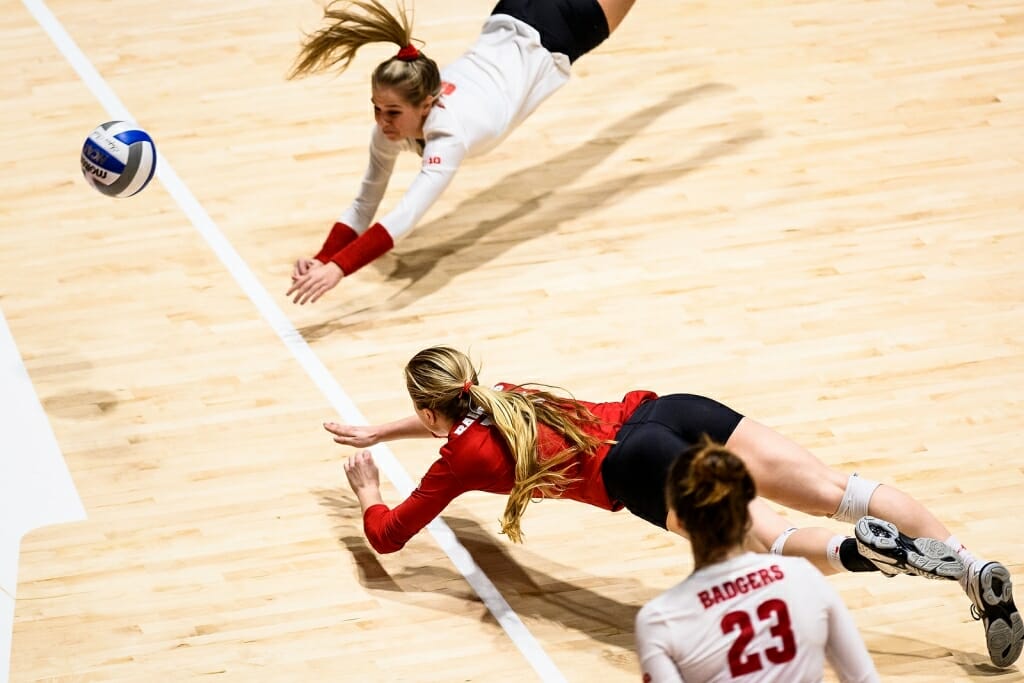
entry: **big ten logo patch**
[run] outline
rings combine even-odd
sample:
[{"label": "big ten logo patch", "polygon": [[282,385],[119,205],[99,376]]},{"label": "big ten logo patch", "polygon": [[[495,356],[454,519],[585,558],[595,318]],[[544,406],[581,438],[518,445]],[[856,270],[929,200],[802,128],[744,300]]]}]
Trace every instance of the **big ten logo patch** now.
[{"label": "big ten logo patch", "polygon": [[442,157],[438,155],[433,155],[424,158],[423,165],[438,165],[442,164]]},{"label": "big ten logo patch", "polygon": [[442,81],[440,94],[445,96],[450,95],[456,90],[455,84],[446,81]]}]

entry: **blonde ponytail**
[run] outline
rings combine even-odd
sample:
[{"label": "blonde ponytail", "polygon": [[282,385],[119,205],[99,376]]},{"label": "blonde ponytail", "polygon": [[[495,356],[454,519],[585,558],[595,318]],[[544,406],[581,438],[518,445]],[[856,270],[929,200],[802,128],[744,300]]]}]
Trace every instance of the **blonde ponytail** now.
[{"label": "blonde ponytail", "polygon": [[[572,399],[558,396],[548,391],[498,391],[478,384],[478,373],[467,356],[449,347],[432,347],[416,354],[406,366],[407,387],[416,408],[430,408],[453,420],[459,419],[476,406],[487,414],[505,441],[515,460],[515,482],[509,496],[500,529],[514,542],[522,542],[521,519],[535,493],[548,497],[558,497],[574,480],[565,473],[566,465],[575,455],[592,453],[602,441],[584,432],[583,426],[599,421],[585,406]],[[568,444],[566,449],[541,461],[539,456],[538,424],[543,424],[558,433]]]},{"label": "blonde ponytail", "polygon": [[324,18],[329,24],[308,36],[288,77],[295,78],[335,68],[341,71],[347,69],[359,49],[368,43],[389,42],[398,46],[400,54],[387,59],[375,68],[372,79],[373,88],[392,88],[411,105],[419,105],[428,97],[439,95],[441,87],[440,71],[436,62],[417,50],[408,50],[414,41],[412,33],[412,20],[403,0],[399,0],[397,12],[393,14],[378,0],[334,0],[325,7]]},{"label": "blonde ponytail", "polygon": [[321,71],[340,65],[339,70],[344,71],[362,46],[375,42],[391,42],[402,48],[410,44],[412,40],[411,22],[403,2],[399,4],[397,15],[393,14],[378,0],[333,0],[324,8],[324,19],[333,22],[307,37],[297,61],[290,74],[291,78]]}]

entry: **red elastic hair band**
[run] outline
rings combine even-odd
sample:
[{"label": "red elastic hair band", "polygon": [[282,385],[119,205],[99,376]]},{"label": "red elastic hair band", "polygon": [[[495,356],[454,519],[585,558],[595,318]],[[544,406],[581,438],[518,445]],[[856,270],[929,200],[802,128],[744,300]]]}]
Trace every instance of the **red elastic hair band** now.
[{"label": "red elastic hair band", "polygon": [[472,385],[473,387],[473,382],[471,381],[466,381],[463,386],[461,394],[467,394],[470,392]]},{"label": "red elastic hair band", "polygon": [[413,44],[409,44],[399,50],[396,56],[397,59],[404,61],[415,61],[420,55],[419,51]]}]

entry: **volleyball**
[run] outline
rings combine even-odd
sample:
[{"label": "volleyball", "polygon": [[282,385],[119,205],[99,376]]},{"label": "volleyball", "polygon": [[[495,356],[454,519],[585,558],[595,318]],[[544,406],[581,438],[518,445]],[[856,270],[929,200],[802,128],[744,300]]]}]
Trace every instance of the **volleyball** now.
[{"label": "volleyball", "polygon": [[157,161],[155,146],[149,134],[133,123],[122,121],[109,121],[98,126],[90,133],[83,146],[81,154],[82,173],[89,184],[103,194],[114,197],[129,197],[141,191],[152,179]]}]

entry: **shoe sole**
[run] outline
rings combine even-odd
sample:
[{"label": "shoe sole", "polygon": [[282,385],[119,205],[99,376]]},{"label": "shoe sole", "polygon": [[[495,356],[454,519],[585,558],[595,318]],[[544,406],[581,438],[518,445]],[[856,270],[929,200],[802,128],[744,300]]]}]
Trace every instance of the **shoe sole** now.
[{"label": "shoe sole", "polygon": [[[855,524],[855,532],[859,551],[870,559],[880,558],[891,559],[884,551],[902,550],[906,555],[904,566],[888,565],[892,571],[879,567],[884,574],[891,576],[900,573],[910,573],[927,578],[941,580],[959,580],[966,570],[962,562],[956,558],[955,552],[944,542],[929,538],[912,538],[901,534],[896,526],[890,522],[871,517],[863,517]],[[888,536],[876,533],[871,529],[872,525],[884,529]],[[903,543],[898,542],[902,536]]]},{"label": "shoe sole", "polygon": [[[982,568],[979,580],[980,593],[974,601],[980,609],[986,631],[986,640],[990,658],[995,666],[1003,668],[1011,666],[1020,656],[1024,647],[1024,623],[1012,599],[1012,584],[1008,569],[1000,563],[990,562]],[[994,579],[1002,583],[1002,589],[998,596],[993,586]]]}]

